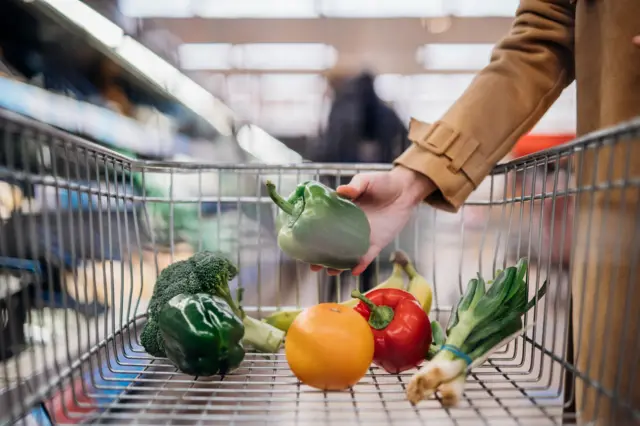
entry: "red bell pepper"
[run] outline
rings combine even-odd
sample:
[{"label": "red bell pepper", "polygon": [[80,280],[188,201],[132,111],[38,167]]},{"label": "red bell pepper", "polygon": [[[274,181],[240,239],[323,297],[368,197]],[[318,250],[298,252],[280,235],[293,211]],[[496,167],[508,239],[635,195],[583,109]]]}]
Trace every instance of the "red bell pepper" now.
[{"label": "red bell pepper", "polygon": [[361,300],[354,309],[368,321],[374,336],[375,347],[374,354],[374,363],[389,373],[396,374],[410,369],[419,366],[424,359],[432,341],[432,332],[429,319],[417,300],[412,294],[404,290],[390,288],[370,291],[366,297],[356,290],[352,292],[352,296]]}]

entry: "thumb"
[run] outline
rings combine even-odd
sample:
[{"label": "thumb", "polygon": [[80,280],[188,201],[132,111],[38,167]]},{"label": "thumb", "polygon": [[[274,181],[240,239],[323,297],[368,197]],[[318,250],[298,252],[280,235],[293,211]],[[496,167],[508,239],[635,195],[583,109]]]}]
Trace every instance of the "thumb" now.
[{"label": "thumb", "polygon": [[349,199],[354,200],[360,197],[366,190],[368,186],[369,182],[369,177],[365,174],[357,174],[352,178],[351,182],[347,185],[341,185],[335,190],[339,195]]},{"label": "thumb", "polygon": [[360,263],[354,268],[352,270],[352,275],[357,276],[363,273],[366,268],[372,263],[382,250],[375,245],[371,245],[369,249],[365,255],[360,259]]}]

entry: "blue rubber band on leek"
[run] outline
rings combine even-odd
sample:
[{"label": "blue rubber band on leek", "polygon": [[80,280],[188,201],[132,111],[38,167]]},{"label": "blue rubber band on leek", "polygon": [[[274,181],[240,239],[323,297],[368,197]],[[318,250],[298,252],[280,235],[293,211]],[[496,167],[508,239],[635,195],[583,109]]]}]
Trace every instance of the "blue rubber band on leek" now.
[{"label": "blue rubber band on leek", "polygon": [[471,365],[473,361],[472,360],[470,356],[463,352],[457,347],[452,345],[446,344],[445,344],[441,346],[441,350],[445,350],[450,352],[456,356],[464,361],[467,365]]}]

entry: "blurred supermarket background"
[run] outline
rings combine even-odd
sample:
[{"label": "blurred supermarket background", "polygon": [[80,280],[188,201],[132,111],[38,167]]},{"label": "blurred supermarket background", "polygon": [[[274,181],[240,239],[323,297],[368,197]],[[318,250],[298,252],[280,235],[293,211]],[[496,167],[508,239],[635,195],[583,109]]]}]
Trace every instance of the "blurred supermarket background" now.
[{"label": "blurred supermarket background", "polygon": [[[364,104],[378,113],[384,104],[392,109],[400,120],[386,119],[389,129],[406,124],[411,116],[430,122],[438,118],[469,84],[475,72],[488,63],[491,48],[509,29],[518,0],[439,0],[239,0],[231,2],[216,0],[38,0],[33,1],[9,0],[4,3],[0,56],[4,76],[57,94],[110,109],[159,130],[161,142],[147,142],[143,148],[117,143],[122,149],[166,155],[197,152],[198,142],[215,140],[210,124],[219,127],[227,114],[211,93],[239,117],[260,127],[286,146],[266,137],[257,142],[240,144],[242,149],[260,161],[274,163],[335,158],[335,138],[327,138],[356,122]],[[575,93],[572,85],[532,132],[562,138],[573,133],[575,125]],[[387,160],[396,155],[405,142],[397,142],[392,151],[383,153],[378,146],[362,147],[350,154],[359,161]],[[385,141],[394,140],[394,133],[362,127],[363,145],[380,133]],[[368,94],[366,72],[371,73],[375,93]],[[329,120],[333,106],[341,119]],[[11,109],[10,99],[5,99],[2,106]],[[210,150],[209,156],[222,157]]]},{"label": "blurred supermarket background", "polygon": [[[13,382],[36,366],[26,354],[38,352],[25,343],[43,345],[44,365],[74,355],[107,333],[105,310],[121,311],[120,322],[144,311],[159,269],[202,248],[224,250],[241,266],[237,285],[245,286],[247,304],[274,309],[347,295],[346,276],[336,281],[285,258],[274,243],[273,210],[257,200],[271,169],[283,192],[305,177],[305,163],[389,163],[407,146],[406,131],[410,116],[430,123],[439,118],[472,81],[474,74],[489,62],[492,46],[509,30],[519,0],[0,0],[0,280],[4,280],[0,301],[3,325],[0,360],[17,359],[15,364],[4,363],[0,384]],[[421,209],[395,245],[407,250],[435,288],[435,307],[454,303],[464,280],[484,266],[493,268],[513,246],[532,254],[549,249],[549,214],[542,224],[541,211],[524,201],[511,208],[508,231],[504,232],[505,207],[468,206],[456,215]],[[505,160],[571,140],[575,131],[575,94],[573,84]],[[484,182],[471,198],[477,200],[513,196],[565,186],[569,179],[545,166],[538,174],[497,176]],[[124,160],[94,159],[94,169],[80,160],[89,150],[65,142],[77,137],[141,161],[225,164],[226,170],[148,165],[133,167]],[[45,291],[51,315],[44,323],[30,313],[35,283]],[[240,173],[230,167],[248,163],[268,165],[263,172]],[[341,180],[335,174],[323,177],[332,186]],[[362,280],[370,287],[373,273],[371,268]],[[557,252],[554,262],[561,265],[567,259]],[[296,165],[294,174],[277,165]],[[342,170],[342,181],[355,171]]]}]

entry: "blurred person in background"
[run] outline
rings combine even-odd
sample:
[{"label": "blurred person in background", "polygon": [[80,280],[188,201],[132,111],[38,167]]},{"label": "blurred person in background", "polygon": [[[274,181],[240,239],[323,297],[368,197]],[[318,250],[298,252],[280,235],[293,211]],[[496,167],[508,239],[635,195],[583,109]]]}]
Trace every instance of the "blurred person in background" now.
[{"label": "blurred person in background", "polygon": [[[318,156],[313,161],[327,163],[391,163],[405,148],[408,133],[405,125],[392,108],[384,103],[376,94],[374,85],[375,77],[372,73],[365,71],[354,76],[343,72],[337,72],[329,76],[329,83],[334,92],[334,97],[328,120],[327,128],[321,139]],[[376,285],[374,266],[369,266],[362,272],[360,286],[364,291]],[[326,183],[331,186],[349,183],[351,176],[345,175],[338,182],[334,179]]]},{"label": "blurred person in background", "polygon": [[366,71],[352,77],[339,73],[329,76],[329,82],[335,94],[329,116],[327,127],[323,136],[317,161],[338,163],[389,163],[404,150],[407,138],[407,128],[392,108],[383,102],[376,94],[374,85],[375,77],[372,73]]},{"label": "blurred person in background", "polygon": [[[490,64],[480,72],[459,100],[433,126],[413,119],[409,133],[412,146],[396,159],[392,172],[357,174],[349,184],[338,188],[339,193],[356,201],[366,212],[372,225],[371,248],[352,273],[360,274],[375,257],[404,227],[416,206],[424,201],[439,209],[455,213],[497,162],[505,156],[520,137],[533,127],[569,84],[575,80],[577,87],[577,135],[583,135],[640,116],[640,0],[521,0],[511,31],[493,50]],[[628,407],[616,403],[622,401],[635,410],[640,409],[640,392],[636,389],[640,376],[636,351],[640,319],[637,303],[640,299],[637,279],[640,275],[638,210],[640,189],[632,185],[611,189],[611,181],[640,178],[640,140],[589,148],[575,155],[573,163],[579,186],[606,185],[607,191],[585,191],[578,194],[574,213],[575,224],[572,290],[575,357],[576,369],[598,385],[588,384],[580,378],[575,378],[575,393],[578,421],[584,424],[630,425],[638,422]],[[598,386],[613,394],[617,400],[600,392]],[[632,309],[626,309],[628,299],[633,303]]]}]

